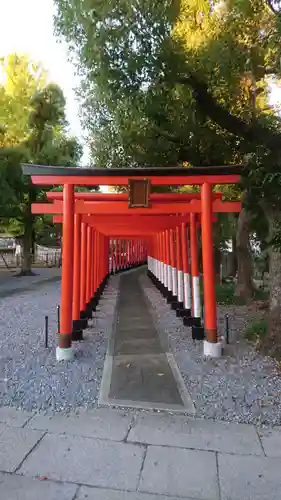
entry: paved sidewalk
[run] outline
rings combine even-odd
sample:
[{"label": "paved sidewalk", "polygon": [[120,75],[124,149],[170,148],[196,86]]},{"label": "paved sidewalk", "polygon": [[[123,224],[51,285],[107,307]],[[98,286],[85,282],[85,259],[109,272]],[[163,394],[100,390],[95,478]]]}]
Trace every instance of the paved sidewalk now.
[{"label": "paved sidewalk", "polygon": [[160,500],[166,499],[229,500],[279,500],[281,488],[281,429],[259,430],[250,425],[197,420],[181,415],[159,413],[119,411],[108,408],[101,408],[76,415],[48,417],[24,413],[13,409],[0,408],[0,497],[6,500]]},{"label": "paved sidewalk", "polygon": [[61,268],[34,268],[33,270],[36,275],[35,276],[31,276],[15,277],[15,275],[6,271],[0,271],[0,298],[2,298],[13,295],[17,293],[28,291],[35,289],[40,285],[46,284],[49,282],[59,281],[61,277]]}]

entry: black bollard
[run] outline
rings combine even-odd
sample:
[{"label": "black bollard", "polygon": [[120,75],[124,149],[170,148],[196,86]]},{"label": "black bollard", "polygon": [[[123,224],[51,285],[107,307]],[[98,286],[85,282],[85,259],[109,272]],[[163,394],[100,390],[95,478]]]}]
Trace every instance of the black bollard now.
[{"label": "black bollard", "polygon": [[45,316],[45,348],[48,348],[48,316]]},{"label": "black bollard", "polygon": [[226,333],[226,343],[229,344],[229,317],[227,313],[225,317]]},{"label": "black bollard", "polygon": [[59,334],[60,332],[60,305],[58,305],[57,308],[57,330]]}]

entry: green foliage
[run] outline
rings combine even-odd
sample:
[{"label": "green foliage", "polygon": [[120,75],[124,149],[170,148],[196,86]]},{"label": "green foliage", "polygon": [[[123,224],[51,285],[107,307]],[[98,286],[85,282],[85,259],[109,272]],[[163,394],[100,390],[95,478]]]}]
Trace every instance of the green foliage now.
[{"label": "green foliage", "polygon": [[[245,297],[235,296],[236,287],[234,283],[223,283],[216,285],[216,298],[217,304],[226,305],[245,305]],[[267,300],[269,296],[268,292],[263,290],[256,290],[253,299],[254,297],[254,301]],[[203,295],[203,288],[202,293]]]},{"label": "green foliage", "polygon": [[269,292],[267,290],[261,289],[257,289],[255,292],[254,296],[254,300],[259,301],[265,301],[269,299]]},{"label": "green foliage", "polygon": [[68,137],[66,132],[65,105],[65,99],[62,91],[56,84],[47,84],[44,75],[44,71],[36,64],[23,57],[13,55],[2,61],[2,71],[4,68],[6,77],[0,89],[0,98],[3,105],[1,109],[2,129],[0,148],[0,205],[1,227],[5,226],[7,231],[11,234],[24,237],[25,247],[25,252],[29,252],[36,230],[39,236],[44,230],[44,226],[48,225],[50,232],[54,231],[54,227],[49,217],[39,217],[35,219],[31,212],[31,202],[44,198],[44,189],[33,185],[30,179],[23,176],[20,164],[24,162],[43,164],[77,166],[82,154],[82,147],[74,137]]},{"label": "green foliage", "polygon": [[[58,11],[56,22],[58,33],[67,39],[84,77],[81,92],[83,99],[83,113],[95,162],[99,166],[159,166],[182,164],[183,160],[195,165],[241,163],[245,153],[252,152],[262,137],[243,129],[236,123],[229,123],[204,102],[194,79],[190,78],[191,73],[207,84],[207,88],[222,106],[249,124],[255,120],[262,122],[269,128],[273,127],[272,112],[267,103],[268,89],[267,74],[278,75],[280,50],[278,41],[279,17],[274,15],[265,1],[235,0],[227,2],[203,0],[182,0],[158,3],[151,0],[122,1],[116,6],[109,0],[101,3],[96,0],[90,5],[86,2],[56,0]],[[279,121],[275,119],[275,125],[279,127]]]},{"label": "green foliage", "polygon": [[216,287],[216,298],[217,304],[226,305],[243,305],[245,304],[245,300],[241,297],[236,297],[235,294],[235,285],[233,284],[217,284]]},{"label": "green foliage", "polygon": [[23,179],[20,164],[21,161],[28,161],[29,159],[28,151],[24,147],[18,146],[17,147],[3,148],[0,149],[0,205],[1,217],[10,217],[18,215],[19,208],[19,198],[22,194],[23,190]]},{"label": "green foliage", "polygon": [[[68,2],[57,0],[58,10],[57,25],[58,31],[66,37],[80,63],[80,70],[85,76],[80,92],[84,101],[82,110],[85,124],[88,130],[95,163],[99,166],[160,166],[181,164],[185,159],[193,164],[204,165],[212,163],[224,163],[228,161],[237,161],[235,142],[228,133],[222,131],[212,122],[196,112],[191,89],[176,82],[174,72],[182,61],[180,53],[171,38],[172,24],[176,18],[177,8],[166,1],[159,4],[149,0],[118,3],[118,8],[112,8],[112,3],[108,1],[102,5],[98,2],[94,2],[94,8],[90,9],[86,3]],[[165,74],[170,67],[171,71],[164,78],[164,82],[159,82],[159,75]]]},{"label": "green foliage", "polygon": [[256,321],[249,326],[246,331],[245,336],[247,340],[257,343],[260,343],[266,336],[268,328],[267,322],[265,319],[258,321]]},{"label": "green foliage", "polygon": [[30,134],[29,123],[29,118],[32,106],[31,99],[38,91],[43,89],[46,84],[46,73],[40,64],[32,61],[26,56],[20,56],[16,54],[12,54],[8,56],[0,58],[0,72],[1,76],[0,93],[0,147],[8,147],[20,144],[27,140]]},{"label": "green foliage", "polygon": [[65,108],[66,102],[62,90],[56,84],[49,84],[42,89],[34,94],[31,99],[30,103],[32,110],[29,117],[29,125],[32,130],[41,130],[45,125],[62,128],[65,124]]}]

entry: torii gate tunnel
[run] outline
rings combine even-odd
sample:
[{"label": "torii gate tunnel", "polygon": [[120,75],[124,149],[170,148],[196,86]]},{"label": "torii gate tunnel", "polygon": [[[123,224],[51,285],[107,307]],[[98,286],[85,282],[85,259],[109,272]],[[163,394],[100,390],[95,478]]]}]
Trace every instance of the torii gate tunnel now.
[{"label": "torii gate tunnel", "polygon": [[[34,184],[48,186],[63,185],[63,192],[47,192],[48,203],[32,203],[32,214],[52,214],[54,222],[63,224],[61,297],[59,343],[56,352],[57,360],[69,360],[73,357],[72,342],[83,339],[83,332],[99,301],[110,275],[140,265],[147,263],[149,276],[176,312],[178,317],[182,317],[184,325],[192,327],[192,338],[203,340],[203,354],[215,358],[221,356],[221,345],[217,333],[217,323],[213,237],[212,225],[218,212],[240,212],[241,202],[223,202],[222,194],[213,192],[212,185],[232,184],[240,181],[241,166],[146,169],[105,169],[58,167],[24,164],[23,169],[24,175],[30,175]],[[75,186],[103,186],[126,186],[126,193],[110,194],[90,192],[75,192]],[[200,185],[200,193],[153,193],[153,186],[179,186],[183,185]],[[204,297],[204,321],[202,324],[199,279],[198,230],[201,226]]]}]

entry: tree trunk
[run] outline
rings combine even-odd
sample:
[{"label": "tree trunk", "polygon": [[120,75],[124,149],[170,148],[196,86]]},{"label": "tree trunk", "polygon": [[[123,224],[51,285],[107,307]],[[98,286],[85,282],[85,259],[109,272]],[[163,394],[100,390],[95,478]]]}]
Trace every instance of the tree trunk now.
[{"label": "tree trunk", "polygon": [[221,257],[221,253],[220,249],[215,246],[214,249],[214,263],[216,279],[219,281],[220,279],[220,273]]},{"label": "tree trunk", "polygon": [[[32,248],[31,246],[32,258],[34,262],[35,256],[35,249],[36,239],[36,235],[34,227],[32,229]],[[33,223],[32,221],[32,225],[33,227]]]},{"label": "tree trunk", "polygon": [[32,268],[32,224],[30,220],[31,219],[27,219],[25,223],[25,227],[23,239],[23,250],[22,263],[21,270],[19,274],[19,276],[30,276],[34,275],[31,268]]},{"label": "tree trunk", "polygon": [[[268,325],[268,329],[267,334],[260,346],[264,353],[271,355],[281,360],[281,252],[279,247],[272,245],[269,251],[269,279],[270,295],[269,302]],[[266,213],[269,223],[270,241],[274,236],[275,230],[280,231],[281,210],[279,208]]]},{"label": "tree trunk", "polygon": [[253,281],[253,272],[252,259],[250,245],[250,217],[245,208],[242,208],[237,221],[236,242],[237,256],[238,272],[236,292],[236,296],[243,297],[248,300],[252,299],[255,289]]},{"label": "tree trunk", "polygon": [[232,251],[230,254],[230,259],[229,272],[229,276],[235,277],[237,272],[237,253],[236,236],[232,237]]},{"label": "tree trunk", "polygon": [[23,247],[23,253],[21,263],[21,270],[16,276],[20,277],[21,276],[33,276],[36,274],[32,272],[32,255],[33,233],[33,217],[31,209],[32,201],[31,196],[29,195],[24,216],[24,224]]}]

